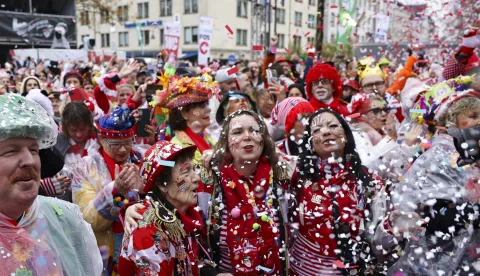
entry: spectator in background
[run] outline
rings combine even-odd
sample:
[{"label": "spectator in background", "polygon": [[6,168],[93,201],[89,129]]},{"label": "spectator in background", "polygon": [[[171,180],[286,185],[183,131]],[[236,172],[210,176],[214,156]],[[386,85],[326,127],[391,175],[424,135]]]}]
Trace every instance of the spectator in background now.
[{"label": "spectator in background", "polygon": [[300,97],[306,99],[305,90],[303,85],[299,84],[293,84],[288,87],[288,93],[287,97]]},{"label": "spectator in background", "polygon": [[260,69],[258,63],[254,61],[252,61],[248,63],[248,70],[250,71],[251,75],[250,82],[253,88],[254,87],[258,87],[263,88],[263,81],[260,74]]},{"label": "spectator in background", "polygon": [[21,85],[21,89],[20,89],[22,96],[26,96],[28,92],[32,89],[40,89],[41,85],[40,86],[40,81],[34,76],[30,76],[25,78],[24,78],[22,83]]},{"label": "spectator in background", "polygon": [[345,84],[343,85],[342,92],[342,100],[343,100],[348,103],[351,101],[353,95],[359,92],[359,87],[358,82],[354,80],[350,80]]}]

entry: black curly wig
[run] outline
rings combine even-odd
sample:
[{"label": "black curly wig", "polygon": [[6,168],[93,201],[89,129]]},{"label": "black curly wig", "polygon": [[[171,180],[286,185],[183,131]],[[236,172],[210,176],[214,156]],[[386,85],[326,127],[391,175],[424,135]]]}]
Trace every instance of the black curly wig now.
[{"label": "black curly wig", "polygon": [[297,171],[299,179],[303,182],[302,180],[309,180],[316,181],[323,177],[319,169],[318,162],[320,157],[316,154],[311,143],[311,124],[314,118],[325,112],[329,113],[335,116],[339,121],[344,130],[346,138],[343,160],[345,160],[351,164],[351,173],[353,173],[356,179],[362,180],[363,183],[368,185],[370,181],[370,178],[367,174],[365,167],[363,167],[359,155],[356,150],[355,142],[351,128],[342,116],[328,108],[323,108],[318,110],[309,117],[308,125],[306,125],[302,144],[301,145],[301,152],[299,156]]}]

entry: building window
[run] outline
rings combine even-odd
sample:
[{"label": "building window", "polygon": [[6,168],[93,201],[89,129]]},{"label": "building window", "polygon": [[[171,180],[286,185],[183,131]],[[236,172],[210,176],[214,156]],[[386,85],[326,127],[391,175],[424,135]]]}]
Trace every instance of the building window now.
[{"label": "building window", "polygon": [[[149,31],[150,30],[141,30],[142,39],[143,41],[143,45],[149,45],[150,40]],[[140,39],[139,41],[139,46],[141,46]]]},{"label": "building window", "polygon": [[315,28],[316,24],[315,15],[310,15],[312,14],[308,15],[308,27],[311,28]]},{"label": "building window", "polygon": [[90,24],[89,19],[89,15],[88,11],[82,11],[80,14],[80,21],[81,25],[88,25]]},{"label": "building window", "polygon": [[109,20],[109,11],[104,9],[100,11],[100,23],[107,23]]},{"label": "building window", "polygon": [[119,6],[117,10],[117,14],[119,22],[124,22],[128,20],[128,6],[126,5],[122,6]]},{"label": "building window", "polygon": [[172,14],[172,0],[160,0],[160,16],[171,16]]},{"label": "building window", "polygon": [[278,34],[278,48],[285,48],[285,35],[283,34]]},{"label": "building window", "polygon": [[299,36],[295,36],[294,39],[294,45],[296,48],[300,48],[301,46],[301,38],[303,37]]},{"label": "building window", "polygon": [[308,45],[313,47],[315,43],[315,38],[313,37],[308,37],[307,39]]},{"label": "building window", "polygon": [[316,6],[316,1],[314,0],[309,0],[309,5],[314,6]]},{"label": "building window", "polygon": [[158,31],[160,31],[160,37],[159,42],[160,40],[160,46],[163,46],[164,42],[164,29],[162,28]]},{"label": "building window", "polygon": [[247,7],[248,9],[248,4],[247,0],[237,0],[237,17],[246,17],[248,16]]},{"label": "building window", "polygon": [[285,24],[285,9],[277,8],[276,11],[276,22],[281,24]]},{"label": "building window", "polygon": [[247,30],[245,30],[237,29],[236,36],[236,45],[241,46],[247,46]]},{"label": "building window", "polygon": [[198,43],[198,27],[185,27],[184,30],[185,44]]},{"label": "building window", "polygon": [[300,27],[302,26],[302,13],[300,12],[295,12],[295,24],[293,25]]},{"label": "building window", "polygon": [[108,33],[104,33],[106,34],[101,34],[101,47],[104,48],[109,48],[110,46],[110,34]]},{"label": "building window", "polygon": [[119,47],[124,47],[129,46],[129,43],[128,32],[119,32]]},{"label": "building window", "polygon": [[184,0],[185,6],[185,14],[196,13],[198,13],[198,0]]},{"label": "building window", "polygon": [[302,3],[304,1],[302,0],[294,0],[297,2]]},{"label": "building window", "polygon": [[137,18],[141,19],[148,18],[149,7],[148,2],[144,3],[138,3],[138,14]]}]

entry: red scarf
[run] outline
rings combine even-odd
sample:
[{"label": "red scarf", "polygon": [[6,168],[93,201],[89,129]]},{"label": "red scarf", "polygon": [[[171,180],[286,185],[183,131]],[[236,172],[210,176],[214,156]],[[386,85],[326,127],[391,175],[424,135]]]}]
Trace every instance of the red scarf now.
[{"label": "red scarf", "polygon": [[322,108],[329,108],[343,116],[347,116],[350,114],[347,109],[346,105],[337,98],[333,98],[333,100],[330,104],[326,104],[320,101],[313,97],[312,96],[309,101],[316,111]]},{"label": "red scarf", "polygon": [[[259,265],[274,270],[277,276],[281,268],[280,259],[278,253],[279,249],[275,242],[275,237],[278,237],[278,229],[274,234],[273,227],[273,221],[274,215],[267,203],[268,199],[267,191],[270,189],[270,175],[271,167],[268,161],[265,157],[261,157],[258,164],[253,181],[237,172],[232,165],[225,166],[225,164],[221,167],[222,184],[225,196],[224,202],[228,213],[228,219],[224,224],[227,228],[227,235],[226,242],[229,248],[232,267],[235,269],[235,275],[258,275],[256,268]],[[233,218],[232,211],[235,208],[240,209],[240,217]],[[262,221],[262,214],[267,214],[269,221]],[[254,223],[260,226],[259,230],[254,230]],[[248,190],[254,194],[247,194],[247,189],[244,184],[248,184]]]},{"label": "red scarf", "polygon": [[198,134],[193,131],[187,126],[185,130],[185,132],[197,147],[201,154],[205,150],[211,149],[211,147],[205,139],[205,138]]}]

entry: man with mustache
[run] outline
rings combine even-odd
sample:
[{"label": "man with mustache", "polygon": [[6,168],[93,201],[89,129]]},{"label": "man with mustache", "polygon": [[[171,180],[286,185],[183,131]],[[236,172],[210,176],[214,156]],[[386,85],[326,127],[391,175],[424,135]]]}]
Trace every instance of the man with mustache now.
[{"label": "man with mustache", "polygon": [[347,117],[349,114],[346,104],[341,98],[342,94],[342,87],[338,71],[333,67],[327,64],[318,64],[310,69],[306,77],[306,89],[310,104],[317,110],[323,108],[329,108],[338,113]]},{"label": "man with mustache", "polygon": [[57,127],[54,121],[39,104],[14,94],[0,96],[0,153],[0,199],[2,203],[0,207],[0,244],[2,259],[2,275],[100,275],[102,271],[102,260],[91,227],[83,219],[78,207],[68,202],[49,197],[37,196],[40,183],[40,163],[39,150],[53,146],[56,142],[57,132]]}]

